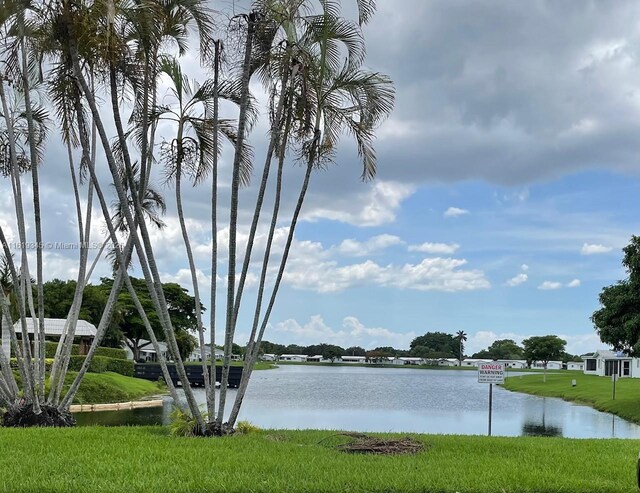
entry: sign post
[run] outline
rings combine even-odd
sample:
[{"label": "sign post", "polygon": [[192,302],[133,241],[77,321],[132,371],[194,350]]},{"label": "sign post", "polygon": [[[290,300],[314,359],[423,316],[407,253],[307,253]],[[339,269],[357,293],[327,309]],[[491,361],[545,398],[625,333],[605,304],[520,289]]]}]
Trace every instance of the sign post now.
[{"label": "sign post", "polygon": [[491,436],[492,432],[492,396],[493,384],[500,384],[504,383],[505,365],[504,363],[493,362],[489,363],[480,363],[478,367],[478,383],[489,383],[489,402],[488,425],[488,435]]}]

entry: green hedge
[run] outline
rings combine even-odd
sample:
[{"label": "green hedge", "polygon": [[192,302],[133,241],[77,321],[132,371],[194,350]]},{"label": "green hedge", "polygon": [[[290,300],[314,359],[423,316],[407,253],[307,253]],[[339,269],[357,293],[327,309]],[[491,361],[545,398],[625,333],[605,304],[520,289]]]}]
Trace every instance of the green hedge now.
[{"label": "green hedge", "polygon": [[[125,350],[120,348],[98,347],[96,350],[96,356],[108,357],[114,359],[127,360],[127,355]],[[59,343],[54,342],[46,341],[46,358],[54,358],[58,344]],[[73,344],[71,355],[79,355],[79,345]]]},{"label": "green hedge", "polygon": [[[125,360],[101,356],[94,356],[91,363],[88,371],[92,373],[99,373],[112,372],[131,377],[134,377],[134,362],[130,360]],[[71,355],[69,363],[69,371],[77,372],[81,369],[86,357],[81,355]],[[50,371],[53,363],[53,359],[46,359],[45,365],[46,371]],[[13,370],[18,370],[17,360],[11,357],[10,364]]]},{"label": "green hedge", "polygon": [[[126,376],[134,376],[134,362],[130,360],[117,359],[104,356],[94,356],[89,367],[89,372],[96,373],[114,372]],[[70,357],[69,368],[70,371],[79,371],[85,360],[85,356],[75,355]]]}]

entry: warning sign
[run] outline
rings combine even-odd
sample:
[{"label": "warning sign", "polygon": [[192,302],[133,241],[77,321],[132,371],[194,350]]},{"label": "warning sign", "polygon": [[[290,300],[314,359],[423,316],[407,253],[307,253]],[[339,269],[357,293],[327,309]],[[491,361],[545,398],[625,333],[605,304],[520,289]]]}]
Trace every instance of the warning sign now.
[{"label": "warning sign", "polygon": [[481,383],[500,384],[504,383],[505,367],[505,363],[492,362],[490,363],[480,363],[478,367],[478,382]]}]

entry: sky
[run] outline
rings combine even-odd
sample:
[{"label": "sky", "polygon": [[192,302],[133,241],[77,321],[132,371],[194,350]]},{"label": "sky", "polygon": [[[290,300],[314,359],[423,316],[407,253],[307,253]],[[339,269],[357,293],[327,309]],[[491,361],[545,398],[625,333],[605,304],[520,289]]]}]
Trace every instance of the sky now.
[{"label": "sky", "polygon": [[[621,250],[639,230],[640,138],[640,4],[632,0],[609,2],[406,0],[378,0],[378,13],[366,30],[368,68],[388,74],[395,83],[397,96],[394,112],[377,132],[378,174],[374,181],[362,182],[356,147],[344,138],[334,164],[314,173],[281,290],[264,339],[285,344],[331,343],[348,346],[407,348],[413,338],[428,331],[467,332],[466,354],[481,350],[497,339],[510,338],[520,342],[529,336],[555,334],[567,340],[567,351],[578,354],[603,348],[590,320],[602,288],[624,278]],[[65,243],[78,240],[65,151],[56,135],[51,136],[42,168],[45,241]],[[173,205],[173,189],[157,175],[153,182],[169,201],[165,231],[153,233],[154,249],[163,279],[190,287],[185,253]],[[207,294],[211,277],[210,256],[211,233],[208,189],[203,186],[184,190],[189,225],[203,290]],[[46,278],[73,278],[77,272],[77,251],[52,247],[45,252]],[[285,172],[284,217],[290,216],[303,170],[291,159]],[[257,177],[241,194],[241,246],[246,244],[246,227],[255,199]],[[2,182],[0,224],[16,237],[12,198]],[[263,117],[249,135],[259,161],[263,157],[267,130]],[[247,303],[239,319],[237,342],[245,343],[253,308]],[[255,299],[258,260],[252,263],[246,299]],[[204,77],[193,55],[184,64],[191,76]],[[101,241],[105,234],[97,212],[92,240]],[[281,249],[286,237],[286,221],[280,222],[275,244]],[[220,204],[228,201],[228,181],[221,177]],[[254,250],[264,249],[265,227],[260,229]],[[93,279],[110,273],[105,262],[99,264]],[[216,235],[225,246],[229,229],[221,228]],[[223,169],[229,170],[229,155],[224,154]],[[170,135],[170,127],[162,127],[160,135]],[[222,273],[226,256],[220,258]]]}]

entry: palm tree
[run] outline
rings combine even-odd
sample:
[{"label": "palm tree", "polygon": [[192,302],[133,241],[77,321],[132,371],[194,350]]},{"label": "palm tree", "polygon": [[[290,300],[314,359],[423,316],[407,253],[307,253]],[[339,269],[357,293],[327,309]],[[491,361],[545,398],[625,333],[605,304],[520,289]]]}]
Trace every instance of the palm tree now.
[{"label": "palm tree", "polygon": [[[281,283],[293,238],[313,169],[331,160],[341,133],[354,135],[363,164],[363,179],[371,179],[375,174],[376,159],[372,144],[374,130],[393,108],[394,93],[392,83],[386,76],[365,71],[360,68],[363,59],[360,55],[360,32],[357,26],[334,16],[328,9],[323,14],[306,20],[307,28],[302,34],[298,45],[301,49],[294,55],[301,60],[302,68],[295,70],[293,99],[290,103],[293,118],[295,113],[295,133],[304,143],[301,150],[307,161],[305,174],[291,222],[287,239],[273,289],[260,326],[255,316],[245,361],[245,369],[229,420],[231,426],[235,424],[253,366],[258,357],[260,344]],[[336,57],[335,43],[344,43],[347,48],[347,58],[342,65]],[[267,253],[259,290],[261,296],[263,291],[268,259]],[[261,298],[258,298],[256,313],[260,312]],[[282,152],[287,143],[280,142]],[[293,122],[285,117],[286,126]],[[272,221],[271,236],[275,226]],[[270,248],[270,236],[267,252]]]},{"label": "palm tree", "polygon": [[[204,324],[202,320],[201,301],[197,270],[186,224],[182,196],[182,175],[190,176],[194,184],[202,180],[217,167],[215,160],[220,152],[218,143],[222,137],[235,144],[239,135],[233,120],[216,118],[215,121],[207,116],[207,109],[218,104],[218,99],[238,100],[234,85],[229,83],[220,84],[216,81],[205,81],[201,86],[196,82],[191,83],[184,75],[179,64],[175,59],[165,58],[160,64],[160,71],[169,77],[173,85],[171,92],[175,101],[174,105],[164,105],[155,109],[154,123],[163,119],[174,124],[176,128],[175,137],[164,145],[165,172],[168,180],[174,180],[177,212],[190,271],[195,302],[195,311],[207,401],[208,414],[213,417],[215,412],[213,400],[215,384],[215,374],[207,368],[208,362],[205,353]],[[243,145],[240,155],[240,177],[248,177],[250,173],[252,153],[248,146]]]},{"label": "palm tree", "polygon": [[458,339],[459,345],[459,366],[462,366],[463,354],[464,344],[467,340],[467,334],[463,331],[461,330],[456,333],[456,338]]}]

